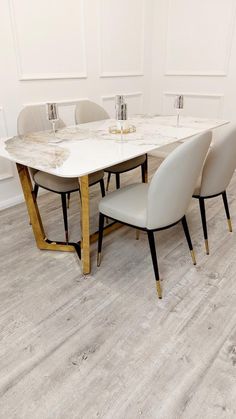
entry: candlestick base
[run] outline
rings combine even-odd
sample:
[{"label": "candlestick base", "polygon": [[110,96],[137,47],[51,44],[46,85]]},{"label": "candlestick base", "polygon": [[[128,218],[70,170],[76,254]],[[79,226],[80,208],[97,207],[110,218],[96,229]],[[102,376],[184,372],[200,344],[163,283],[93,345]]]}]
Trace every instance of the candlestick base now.
[{"label": "candlestick base", "polygon": [[[133,125],[132,125],[128,126],[129,127],[123,129],[122,132],[123,134],[127,134],[131,133],[136,132],[136,127]],[[121,134],[121,129],[117,128],[117,126],[113,126],[109,127],[109,133],[114,134]]]}]

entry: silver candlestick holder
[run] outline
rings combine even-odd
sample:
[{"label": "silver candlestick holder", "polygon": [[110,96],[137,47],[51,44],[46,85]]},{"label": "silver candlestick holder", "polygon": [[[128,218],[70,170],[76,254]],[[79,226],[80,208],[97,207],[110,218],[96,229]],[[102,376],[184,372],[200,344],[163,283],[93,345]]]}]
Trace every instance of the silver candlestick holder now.
[{"label": "silver candlestick holder", "polygon": [[115,106],[116,116],[119,108],[120,108],[121,104],[124,104],[125,103],[125,99],[123,95],[116,95],[115,98]]},{"label": "silver candlestick holder", "polygon": [[124,129],[128,128],[127,127],[127,104],[123,102],[124,103],[120,102],[122,103],[117,104],[116,113],[116,118],[120,126],[121,136],[121,140],[123,140]]},{"label": "silver candlestick holder", "polygon": [[182,95],[177,95],[175,99],[174,106],[177,111],[177,119],[176,126],[179,127],[180,125],[180,112],[184,107],[184,96]]},{"label": "silver candlestick holder", "polygon": [[46,109],[48,121],[52,123],[52,127],[54,135],[55,135],[56,131],[55,126],[56,123],[59,119],[57,104],[55,103],[47,103],[46,105]]},{"label": "silver candlestick holder", "polygon": [[109,127],[109,132],[112,134],[121,134],[121,138],[123,141],[123,135],[126,134],[132,133],[136,131],[136,127],[135,126],[128,123],[128,119],[127,104],[125,103],[125,99],[123,95],[117,95],[115,98],[115,107],[116,125]]}]

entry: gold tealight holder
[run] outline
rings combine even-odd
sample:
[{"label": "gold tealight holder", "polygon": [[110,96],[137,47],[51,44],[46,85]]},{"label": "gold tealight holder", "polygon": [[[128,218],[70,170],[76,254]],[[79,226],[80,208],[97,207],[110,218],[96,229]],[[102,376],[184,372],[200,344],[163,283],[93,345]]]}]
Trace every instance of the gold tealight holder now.
[{"label": "gold tealight holder", "polygon": [[109,133],[114,134],[127,134],[136,132],[136,127],[133,125],[131,125],[127,127],[122,130],[115,125],[110,127],[109,128]]}]

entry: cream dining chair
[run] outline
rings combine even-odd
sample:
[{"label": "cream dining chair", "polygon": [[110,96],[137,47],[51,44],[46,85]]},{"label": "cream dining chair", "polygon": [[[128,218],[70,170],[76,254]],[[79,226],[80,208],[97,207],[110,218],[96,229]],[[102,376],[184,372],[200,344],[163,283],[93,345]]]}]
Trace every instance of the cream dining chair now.
[{"label": "cream dining chair", "polygon": [[100,267],[104,222],[104,217],[108,217],[119,222],[147,232],[155,276],[158,296],[162,299],[162,293],[159,278],[159,273],[155,245],[154,232],[162,230],[171,227],[181,221],[194,264],[196,264],[195,257],[191,240],[185,215],[195,187],[197,179],[202,168],[204,160],[211,142],[212,135],[211,131],[190,139],[180,146],[167,157],[155,173],[149,185],[147,184],[133,184],[115,191],[109,194],[100,201],[99,208],[99,233],[97,263]]},{"label": "cream dining chair", "polygon": [[208,153],[205,162],[202,173],[198,180],[193,196],[199,200],[200,211],[201,215],[205,243],[206,253],[209,254],[208,233],[207,228],[205,204],[205,199],[213,198],[221,195],[223,199],[229,230],[232,233],[232,227],[230,215],[227,198],[226,190],[231,180],[236,167],[236,125],[230,129],[227,135],[215,141]]},{"label": "cream dining chair", "polygon": [[[42,171],[30,168],[31,177],[34,183],[34,195],[36,200],[39,187],[61,195],[61,200],[63,213],[65,236],[67,244],[69,240],[67,206],[66,197],[67,195],[69,200],[71,192],[80,191],[78,178],[65,178],[52,175]],[[53,128],[47,118],[45,105],[30,105],[32,106],[27,106],[22,109],[18,116],[17,123],[17,127],[18,135],[25,135],[31,132],[35,132],[47,130],[51,130]],[[102,170],[89,175],[89,187],[99,182],[102,196],[105,196],[105,187],[103,178],[104,174],[104,170]],[[65,127],[64,123],[60,118],[56,125],[57,129]]]},{"label": "cream dining chair", "polygon": [[[101,106],[94,102],[87,100],[81,100],[76,104],[75,111],[75,120],[76,124],[92,122],[101,120],[105,120],[110,118],[107,112]],[[134,169],[141,166],[141,170],[142,182],[145,182],[146,178],[147,166],[147,155],[143,155],[131,159],[125,162],[115,165],[109,167],[104,170],[108,173],[107,186],[106,188],[108,191],[111,175],[115,173],[116,179],[116,188],[119,189],[120,187],[120,174]]]}]

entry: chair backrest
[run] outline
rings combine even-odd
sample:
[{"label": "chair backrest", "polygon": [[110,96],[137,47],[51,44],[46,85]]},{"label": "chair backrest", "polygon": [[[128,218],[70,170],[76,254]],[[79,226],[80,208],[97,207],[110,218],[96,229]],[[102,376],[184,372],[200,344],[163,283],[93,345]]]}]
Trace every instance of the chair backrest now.
[{"label": "chair backrest", "polygon": [[[18,116],[17,123],[17,127],[18,135],[24,135],[28,133],[33,132],[48,130],[52,129],[52,124],[48,121],[47,116],[46,109],[46,105],[31,105],[24,107],[21,111]],[[60,119],[55,124],[56,128],[61,128],[65,127],[64,122]]]},{"label": "chair backrest", "polygon": [[108,119],[110,118],[108,114],[103,107],[102,107],[94,102],[87,100],[82,100],[77,103],[75,109],[75,120],[76,124],[87,123],[102,120]]},{"label": "chair backrest", "polygon": [[227,135],[215,141],[212,147],[209,151],[203,168],[200,192],[200,196],[212,196],[220,193],[225,191],[231,179],[236,168],[236,124],[230,130]]},{"label": "chair backrest", "polygon": [[185,214],[191,200],[198,176],[201,171],[205,158],[211,142],[212,136],[211,131],[206,133],[196,136],[182,144],[171,153],[164,161],[158,169],[151,180],[148,193],[147,212],[147,228],[152,229],[156,229],[170,225],[181,219]]}]

